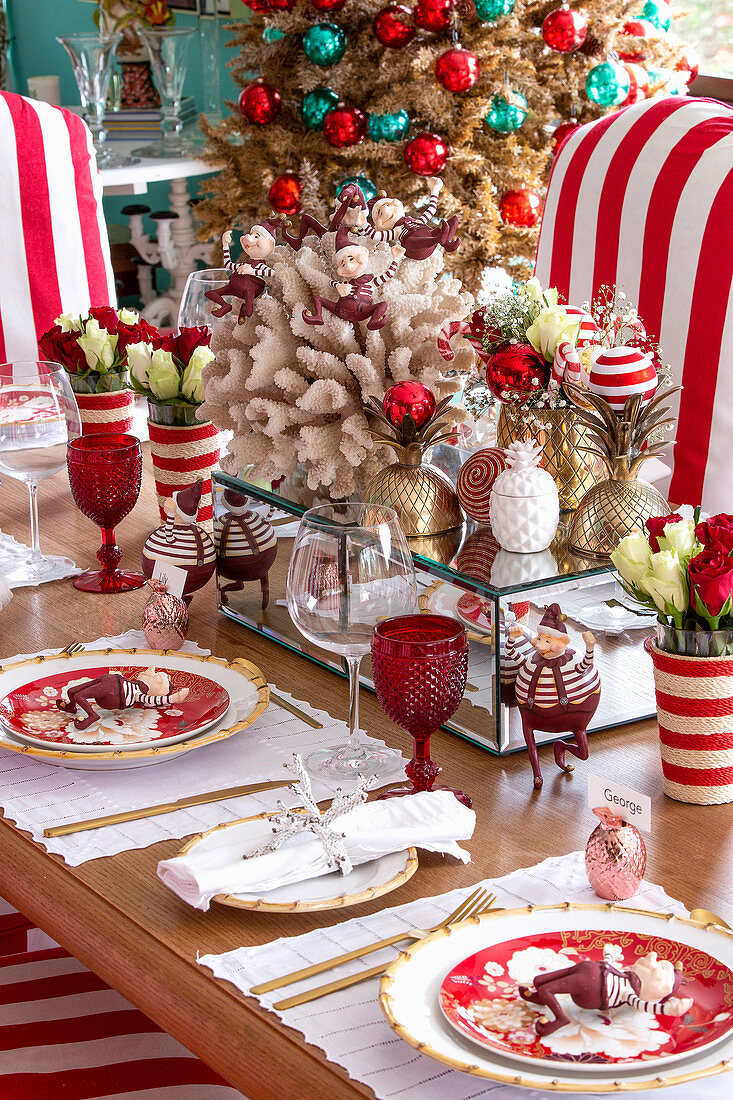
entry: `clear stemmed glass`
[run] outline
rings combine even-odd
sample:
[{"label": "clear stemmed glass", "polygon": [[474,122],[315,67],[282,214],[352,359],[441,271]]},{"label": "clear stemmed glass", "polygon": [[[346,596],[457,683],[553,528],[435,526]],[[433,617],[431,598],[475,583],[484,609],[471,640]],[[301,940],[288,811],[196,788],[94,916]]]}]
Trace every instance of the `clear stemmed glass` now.
[{"label": "clear stemmed glass", "polygon": [[71,61],[81,100],[85,119],[91,130],[99,168],[123,167],[138,163],[138,158],[123,156],[110,150],[105,142],[107,136],[104,121],[108,89],[117,47],[122,39],[122,34],[104,35],[83,33],[58,36],[57,40],[65,49]]},{"label": "clear stemmed glass", "polygon": [[191,45],[197,32],[195,28],[140,28],[138,33],[149,51],[154,83],[161,100],[161,141],[135,150],[135,154],[147,157],[168,158],[200,153],[202,145],[184,141],[181,136],[182,123],[180,117],[181,96],[187,68]]},{"label": "clear stemmed glass", "polygon": [[345,657],[349,678],[349,739],[346,745],[318,750],[306,759],[309,770],[337,778],[353,778],[357,775],[386,775],[400,767],[400,757],[390,749],[366,748],[359,739],[359,666],[362,656],[369,652],[373,630],[379,619],[413,610],[417,589],[411,554],[395,511],[385,506],[357,503],[338,503],[311,509],[302,517],[290,561],[287,580],[287,605],[293,622],[309,642]]},{"label": "clear stemmed glass", "polygon": [[188,277],[180,304],[178,318],[178,328],[191,327],[207,327],[210,332],[213,328],[212,310],[217,304],[205,296],[207,291],[216,290],[226,285],[232,274],[227,268],[195,270]]},{"label": "clear stemmed glass", "polygon": [[40,552],[37,501],[38,482],[65,467],[67,443],[81,434],[80,414],[68,375],[60,364],[40,361],[6,363],[0,366],[0,471],[27,483],[30,499],[31,555],[5,576],[11,586],[33,585],[65,576],[75,568],[74,562],[65,557],[45,556]]}]

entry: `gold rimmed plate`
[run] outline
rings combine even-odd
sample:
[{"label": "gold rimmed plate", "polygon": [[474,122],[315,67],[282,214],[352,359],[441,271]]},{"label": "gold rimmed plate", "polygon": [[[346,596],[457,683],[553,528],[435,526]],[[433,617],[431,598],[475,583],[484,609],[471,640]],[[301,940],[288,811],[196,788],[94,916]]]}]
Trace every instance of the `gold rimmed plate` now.
[{"label": "gold rimmed plate", "polygon": [[[391,892],[409,880],[418,868],[418,860],[416,848],[409,849],[386,855],[357,866],[348,874],[333,873],[295,882],[263,893],[229,893],[215,895],[212,900],[222,905],[240,909],[273,912],[301,913],[349,907],[369,901]],[[218,841],[222,831],[238,827],[241,831],[242,858],[250,847],[247,831],[242,826],[252,822],[252,845],[261,839],[261,829],[257,825],[273,814],[262,814],[219,826],[193,837],[177,855],[184,855]]]}]

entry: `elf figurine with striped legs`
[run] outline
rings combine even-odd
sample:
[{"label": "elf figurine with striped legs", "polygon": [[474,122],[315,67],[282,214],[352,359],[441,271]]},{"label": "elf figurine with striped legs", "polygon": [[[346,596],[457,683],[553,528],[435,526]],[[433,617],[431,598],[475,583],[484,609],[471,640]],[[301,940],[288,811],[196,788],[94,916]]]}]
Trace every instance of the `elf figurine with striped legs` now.
[{"label": "elf figurine with striped legs", "polygon": [[565,617],[557,603],[546,608],[535,637],[530,642],[517,625],[510,630],[505,652],[506,658],[518,666],[515,685],[515,693],[534,776],[534,787],[539,790],[543,784],[534,732],[572,733],[576,742],[556,741],[554,745],[554,760],[563,771],[573,771],[573,765],[565,763],[565,753],[569,752],[581,760],[588,759],[587,728],[597,708],[600,697],[600,678],[593,664],[594,636],[588,630],[582,635],[587,649],[584,656],[578,663],[573,663],[574,651],[568,649],[570,638],[564,627]]}]

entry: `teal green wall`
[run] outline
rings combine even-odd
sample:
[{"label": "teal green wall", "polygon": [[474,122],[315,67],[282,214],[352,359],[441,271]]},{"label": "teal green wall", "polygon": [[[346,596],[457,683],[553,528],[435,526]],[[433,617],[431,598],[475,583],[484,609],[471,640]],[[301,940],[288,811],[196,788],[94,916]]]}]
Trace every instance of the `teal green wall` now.
[{"label": "teal green wall", "polygon": [[[68,57],[56,39],[57,35],[94,30],[93,18],[95,5],[87,0],[7,0],[13,38],[11,56],[14,90],[27,95],[27,78],[31,76],[57,74],[60,78],[62,104],[67,105],[79,104],[78,92]],[[111,196],[103,201],[108,224],[125,222],[119,211],[128,202],[144,202],[154,210],[167,208],[167,184],[150,185],[147,195],[137,197]],[[224,46],[231,36],[220,24],[219,33],[220,59],[220,92],[223,113],[227,111],[223,100],[235,100],[238,91],[226,66],[233,53]],[[193,95],[199,107],[203,106],[203,84],[200,52],[196,45],[192,50],[183,95]],[[196,26],[196,17],[184,12],[176,12],[176,24],[180,26]],[[192,194],[196,193],[197,179],[193,179],[188,186]]]}]

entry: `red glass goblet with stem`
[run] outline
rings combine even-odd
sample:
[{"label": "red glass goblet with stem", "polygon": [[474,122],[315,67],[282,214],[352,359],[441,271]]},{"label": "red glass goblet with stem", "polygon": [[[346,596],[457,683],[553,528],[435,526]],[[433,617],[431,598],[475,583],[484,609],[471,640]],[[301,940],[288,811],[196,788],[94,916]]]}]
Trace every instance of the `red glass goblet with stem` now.
[{"label": "red glass goblet with stem", "polygon": [[430,759],[430,735],[458,709],[465,691],[468,666],[468,642],[465,628],[458,621],[445,616],[416,614],[386,619],[375,626],[371,648],[373,678],[379,703],[389,718],[409,732],[414,740],[414,755],[404,770],[413,785],[391,789],[379,797],[386,798],[433,790],[449,790],[466,806],[471,807],[471,798],[456,788],[433,785],[441,769]]},{"label": "red glass goblet with stem", "polygon": [[140,442],[135,436],[119,433],[93,433],[78,437],[69,443],[67,451],[67,466],[73,498],[79,510],[102,529],[102,547],[96,552],[103,569],[86,571],[74,579],[74,586],[81,591],[100,593],[118,593],[137,589],[146,582],[143,573],[118,569],[122,553],[115,540],[114,528],[132,509],[138,499],[142,474],[142,458]]}]

